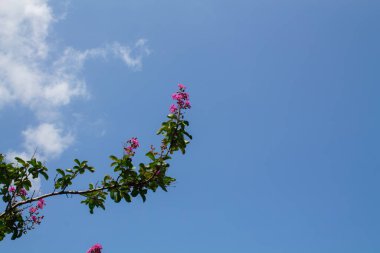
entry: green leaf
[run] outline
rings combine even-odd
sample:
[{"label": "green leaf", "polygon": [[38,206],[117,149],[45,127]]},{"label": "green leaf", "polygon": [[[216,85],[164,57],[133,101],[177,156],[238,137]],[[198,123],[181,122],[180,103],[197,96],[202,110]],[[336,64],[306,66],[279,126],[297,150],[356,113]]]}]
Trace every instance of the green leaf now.
[{"label": "green leaf", "polygon": [[40,174],[46,179],[44,180],[48,180],[48,178],[49,178],[47,173],[43,171],[40,172]]},{"label": "green leaf", "polygon": [[142,197],[143,202],[147,201],[146,200],[146,198],[145,194],[141,193],[140,194],[141,198]]},{"label": "green leaf", "polygon": [[103,180],[104,182],[109,181],[113,178],[109,175],[105,175]]},{"label": "green leaf", "polygon": [[146,156],[152,160],[153,161],[157,160],[156,159],[153,153],[151,151],[147,153],[146,152]]},{"label": "green leaf", "polygon": [[115,198],[116,199],[114,199],[116,203],[119,203],[121,200],[121,195],[119,191],[116,191]]},{"label": "green leaf", "polygon": [[191,139],[193,138],[192,135],[191,136],[188,132],[184,131],[183,133]]},{"label": "green leaf", "polygon": [[115,200],[115,191],[111,191],[110,194],[111,199],[114,200]]},{"label": "green leaf", "polygon": [[116,156],[112,155],[108,157],[110,158],[110,159],[116,162],[119,162],[119,160]]},{"label": "green leaf", "polygon": [[138,189],[134,188],[131,193],[132,197],[136,197],[139,193]]},{"label": "green leaf", "polygon": [[77,159],[75,159],[74,162],[80,166],[81,164],[79,160]]},{"label": "green leaf", "polygon": [[124,193],[123,196],[124,200],[129,203],[131,202],[131,197],[128,193]]},{"label": "green leaf", "polygon": [[158,184],[162,190],[165,190],[163,191],[167,192],[167,189],[164,183],[162,182],[158,182]]},{"label": "green leaf", "polygon": [[57,172],[63,176],[65,176],[65,174],[63,170],[61,169],[56,169]]}]

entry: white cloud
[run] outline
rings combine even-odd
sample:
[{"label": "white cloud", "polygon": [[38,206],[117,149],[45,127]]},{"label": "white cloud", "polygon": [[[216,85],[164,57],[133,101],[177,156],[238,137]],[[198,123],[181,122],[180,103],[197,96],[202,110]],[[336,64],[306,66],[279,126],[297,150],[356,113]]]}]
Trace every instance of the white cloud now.
[{"label": "white cloud", "polygon": [[45,159],[52,158],[59,156],[63,151],[73,143],[74,139],[73,135],[69,133],[64,134],[64,130],[51,123],[42,123],[37,127],[33,128],[29,128],[22,132],[25,139],[24,146],[25,150],[29,153],[32,153],[36,149]]},{"label": "white cloud", "polygon": [[48,50],[48,46],[46,42],[46,38],[48,34],[49,27],[53,19],[51,8],[48,5],[46,0],[20,0],[16,1],[10,0],[0,0],[0,49],[7,49],[9,54],[21,56],[38,57],[42,58],[46,57]]},{"label": "white cloud", "polygon": [[51,49],[48,40],[49,31],[54,20],[52,11],[48,4],[47,0],[0,0],[0,93],[3,98],[0,103],[0,107],[10,103],[19,103],[33,110],[38,115],[45,115],[45,111],[58,110],[59,106],[66,105],[75,97],[87,95],[84,83],[79,77],[67,72],[62,72],[60,68],[50,68],[48,60],[49,52]]},{"label": "white cloud", "polygon": [[149,49],[146,45],[146,40],[142,39],[141,39],[136,42],[134,47],[132,48],[124,46],[123,46],[118,43],[117,42],[112,45],[111,48],[115,56],[121,58],[125,64],[134,69],[137,70],[141,69],[142,65],[142,58],[149,55],[150,54],[150,50]]},{"label": "white cloud", "polygon": [[75,136],[67,131],[62,119],[62,107],[68,105],[76,98],[89,98],[86,82],[81,74],[86,61],[91,59],[112,57],[122,60],[131,70],[141,70],[143,58],[151,54],[144,39],[140,39],[131,47],[115,42],[99,48],[87,49],[82,51],[69,47],[60,50],[62,54],[54,58],[58,50],[51,45],[52,39],[49,35],[54,23],[64,19],[66,13],[58,17],[54,15],[48,0],[0,0],[0,110],[11,104],[17,104],[30,109],[37,119],[37,126],[27,128],[22,133],[23,139],[23,151],[14,151],[10,150],[7,154],[8,158],[19,156],[26,159],[30,159],[37,148],[37,156],[42,159],[49,159],[57,157],[74,142]]}]

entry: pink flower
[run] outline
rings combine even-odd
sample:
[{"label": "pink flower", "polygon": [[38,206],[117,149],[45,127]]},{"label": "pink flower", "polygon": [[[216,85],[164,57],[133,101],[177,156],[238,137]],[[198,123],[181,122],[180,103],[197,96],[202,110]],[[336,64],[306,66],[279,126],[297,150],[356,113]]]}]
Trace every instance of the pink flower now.
[{"label": "pink flower", "polygon": [[37,217],[34,215],[31,217],[34,223],[37,223],[38,221]]},{"label": "pink flower", "polygon": [[[190,109],[191,107],[189,99],[189,94],[185,92],[185,86],[181,85],[179,85],[180,90],[173,94],[172,95],[172,99],[177,101],[178,108],[181,109]],[[171,112],[173,112],[172,107],[170,109]]]},{"label": "pink flower", "polygon": [[186,100],[185,103],[184,108],[186,109],[190,109],[191,107],[190,101],[188,100]]},{"label": "pink flower", "polygon": [[132,148],[135,149],[139,147],[139,143],[137,138],[136,137],[132,137],[129,141],[131,145]]},{"label": "pink flower", "polygon": [[174,93],[173,95],[172,93],[172,97],[174,100],[178,100],[182,99],[182,95],[178,93]]},{"label": "pink flower", "polygon": [[187,89],[185,88],[187,87],[182,84],[178,84],[179,89],[183,90]]},{"label": "pink flower", "polygon": [[185,92],[183,92],[182,91],[181,96],[183,100],[188,100],[189,96],[189,94]]},{"label": "pink flower", "polygon": [[177,109],[177,108],[173,103],[170,107],[170,112],[172,113],[176,113]]},{"label": "pink flower", "polygon": [[29,213],[33,214],[34,213],[38,210],[36,209],[38,208],[32,207],[29,208]]},{"label": "pink flower", "polygon": [[98,243],[94,245],[85,253],[101,253],[102,248],[103,249],[101,244]]},{"label": "pink flower", "polygon": [[43,209],[43,208],[46,204],[44,200],[45,199],[39,199],[37,205],[37,206],[39,209]]},{"label": "pink flower", "polygon": [[139,147],[139,142],[137,138],[136,137],[132,137],[131,139],[126,142],[130,145],[124,147],[124,149],[127,155],[132,156],[136,153],[133,151]]},{"label": "pink flower", "polygon": [[27,195],[27,191],[23,188],[21,190],[20,188],[19,194],[22,196],[26,196]]},{"label": "pink flower", "polygon": [[15,186],[10,186],[8,190],[9,192],[14,193],[16,189]]}]

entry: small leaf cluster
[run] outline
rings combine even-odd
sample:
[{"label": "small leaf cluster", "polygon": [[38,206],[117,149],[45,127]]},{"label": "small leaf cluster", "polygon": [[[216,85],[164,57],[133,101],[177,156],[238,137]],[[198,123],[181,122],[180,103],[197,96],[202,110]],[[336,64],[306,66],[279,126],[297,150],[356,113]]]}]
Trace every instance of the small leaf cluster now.
[{"label": "small leaf cluster", "polygon": [[186,138],[192,139],[192,136],[185,130],[189,125],[188,121],[183,119],[183,115],[180,110],[175,114],[170,114],[167,116],[169,120],[165,122],[163,122],[161,128],[157,132],[157,134],[162,134],[164,137],[163,141],[163,145],[168,146],[166,145],[171,145],[171,149],[170,152],[171,154],[176,151],[180,149],[183,154],[185,154],[186,147],[189,142]]},{"label": "small leaf cluster", "polygon": [[60,168],[56,169],[57,173],[57,176],[55,180],[55,185],[54,183],[55,190],[59,189],[61,190],[65,190],[68,186],[72,185],[73,180],[79,175],[81,175],[88,171],[92,173],[95,172],[95,168],[91,166],[87,165],[88,161],[80,161],[76,158],[74,161],[76,165],[71,168],[65,170],[65,171],[61,169]]}]

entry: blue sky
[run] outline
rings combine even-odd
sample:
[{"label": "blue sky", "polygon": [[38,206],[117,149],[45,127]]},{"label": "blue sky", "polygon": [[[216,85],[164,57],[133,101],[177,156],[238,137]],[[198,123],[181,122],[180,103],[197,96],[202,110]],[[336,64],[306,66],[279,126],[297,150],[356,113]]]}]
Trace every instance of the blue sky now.
[{"label": "blue sky", "polygon": [[[108,154],[121,154],[122,142],[135,135],[142,143],[141,154],[159,140],[154,134],[166,114],[178,81],[188,86],[193,107],[188,114],[194,139],[185,156],[177,155],[173,161],[171,173],[178,180],[168,193],[149,194],[147,203],[138,200],[129,205],[109,203],[105,212],[99,209],[92,216],[76,197],[48,199],[43,224],[23,238],[13,241],[7,239],[0,243],[0,252],[84,252],[97,241],[103,245],[105,253],[130,252],[188,253],[192,252],[329,253],[380,252],[380,222],[378,201],[380,190],[379,119],[380,97],[379,75],[380,37],[378,32],[380,1],[324,1],[249,1],[183,0],[97,1],[84,0],[63,2],[40,0],[2,0],[0,4],[0,88],[1,151],[8,154],[29,155],[36,147],[50,169],[71,167],[73,158],[88,159],[97,169],[97,173],[78,182],[80,188],[110,172]],[[41,182],[41,191],[48,192],[51,187],[49,183]]]}]

